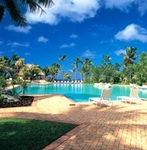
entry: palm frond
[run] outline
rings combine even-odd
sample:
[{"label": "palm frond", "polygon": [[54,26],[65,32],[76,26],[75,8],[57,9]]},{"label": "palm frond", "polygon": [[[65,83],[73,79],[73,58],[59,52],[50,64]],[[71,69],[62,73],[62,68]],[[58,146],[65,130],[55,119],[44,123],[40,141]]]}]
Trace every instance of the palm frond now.
[{"label": "palm frond", "polygon": [[20,10],[19,3],[14,0],[9,1],[11,0],[4,0],[3,3],[4,1],[4,5],[8,11],[12,19],[16,24],[16,25],[21,26],[27,26],[26,19],[22,14]]},{"label": "palm frond", "polygon": [[0,23],[2,21],[4,14],[5,9],[4,6],[0,5]]}]

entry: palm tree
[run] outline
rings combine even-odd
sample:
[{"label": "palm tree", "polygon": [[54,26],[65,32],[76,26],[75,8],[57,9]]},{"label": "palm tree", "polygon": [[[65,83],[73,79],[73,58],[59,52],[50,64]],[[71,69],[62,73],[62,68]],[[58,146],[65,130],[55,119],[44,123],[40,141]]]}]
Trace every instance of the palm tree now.
[{"label": "palm tree", "polygon": [[24,80],[28,79],[30,75],[29,71],[29,67],[27,65],[23,65],[25,66],[22,68],[22,77]]},{"label": "palm tree", "polygon": [[145,84],[147,83],[147,53],[146,52],[142,52],[140,56],[139,61],[136,65],[136,70],[135,71],[133,81],[135,78],[135,82],[140,85]]},{"label": "palm tree", "polygon": [[25,92],[28,87],[28,85],[26,81],[24,81],[24,83],[23,81],[21,85],[22,89],[22,94],[25,95]]},{"label": "palm tree", "polygon": [[50,73],[52,76],[52,81],[54,81],[56,76],[58,75],[60,68],[60,64],[56,63],[52,64],[52,65],[50,69]]},{"label": "palm tree", "polygon": [[80,72],[82,76],[82,81],[84,77],[85,80],[85,76],[86,77],[90,76],[91,70],[91,68],[93,64],[91,60],[87,58],[83,61],[82,66],[80,70]]},{"label": "palm tree", "polygon": [[6,66],[6,62],[8,59],[9,58],[5,56],[1,56],[3,57],[0,57],[0,76],[4,76],[4,78],[6,74],[5,70]]},{"label": "palm tree", "polygon": [[3,60],[4,60],[3,72],[6,79],[11,78],[11,86],[12,84],[14,94],[16,94],[14,86],[15,82],[16,78],[17,80],[18,74],[18,73],[16,65],[15,64],[17,60],[18,62],[19,58],[17,55],[12,55],[12,57],[10,59],[5,57]]},{"label": "palm tree", "polygon": [[41,10],[41,13],[44,12],[43,8],[41,6],[47,7],[52,5],[53,3],[53,1],[51,0],[16,0],[18,1],[14,0],[1,0],[0,5],[0,22],[1,22],[4,16],[6,10],[7,10],[12,20],[16,25],[21,26],[27,26],[27,21],[24,14],[23,15],[23,11],[21,11],[21,8],[27,8],[25,9],[29,8],[30,12],[35,12],[37,10]]},{"label": "palm tree", "polygon": [[63,81],[66,79],[71,80],[71,74],[67,73],[63,73],[65,74],[62,74]]},{"label": "palm tree", "polygon": [[40,72],[41,72],[41,70],[40,66],[36,65],[32,65],[29,69],[29,73],[30,79],[31,80],[37,79],[35,78],[38,77]]},{"label": "palm tree", "polygon": [[50,76],[50,67],[48,66],[42,69],[42,70],[44,74],[44,75],[46,79],[49,74]]},{"label": "palm tree", "polygon": [[67,58],[65,54],[63,55],[61,55],[59,59],[60,60],[62,61],[62,70],[63,68],[62,76],[64,73],[64,66],[63,61],[67,60]]},{"label": "palm tree", "polygon": [[20,71],[22,67],[23,69],[24,63],[24,58],[21,58],[19,59],[15,62],[15,64],[18,74]]},{"label": "palm tree", "polygon": [[82,59],[80,57],[76,57],[75,62],[71,65],[75,68],[73,69],[75,72],[75,81],[77,77],[76,78],[76,74],[79,70],[79,63],[82,63]]},{"label": "palm tree", "polygon": [[[135,62],[134,61],[137,57],[136,53],[137,49],[138,48],[132,47],[127,47],[126,52],[126,54],[121,54],[124,56],[123,59],[123,63],[125,68],[124,69],[126,68],[126,69],[126,70],[130,71],[127,73],[131,76],[129,77],[130,79],[130,84],[132,82],[132,78],[134,73],[133,70],[134,70],[133,67],[129,66],[131,65]],[[127,67],[129,68],[127,69],[126,67]]]},{"label": "palm tree", "polygon": [[126,50],[126,54],[121,54],[125,57],[123,59],[123,63],[126,67],[128,64],[133,64],[135,59],[137,58],[136,52],[137,50],[137,48],[133,47],[127,47]]}]

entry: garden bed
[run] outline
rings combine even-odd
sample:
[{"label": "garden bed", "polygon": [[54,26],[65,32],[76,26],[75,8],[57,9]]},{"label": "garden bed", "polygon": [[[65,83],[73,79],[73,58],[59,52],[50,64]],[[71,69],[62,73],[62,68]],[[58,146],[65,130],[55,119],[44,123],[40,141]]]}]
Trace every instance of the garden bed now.
[{"label": "garden bed", "polygon": [[27,106],[31,106],[34,99],[34,97],[32,96],[20,96],[19,98],[15,100],[16,99],[9,101],[7,99],[1,100],[0,104],[0,108],[14,107]]}]

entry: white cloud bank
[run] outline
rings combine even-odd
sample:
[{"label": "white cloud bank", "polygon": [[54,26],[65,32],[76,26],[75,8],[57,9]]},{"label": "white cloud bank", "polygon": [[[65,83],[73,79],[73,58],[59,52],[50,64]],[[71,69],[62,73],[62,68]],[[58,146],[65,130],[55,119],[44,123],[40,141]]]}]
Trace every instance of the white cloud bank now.
[{"label": "white cloud bank", "polygon": [[69,36],[71,37],[70,38],[76,39],[78,36],[79,35],[73,34]]},{"label": "white cloud bank", "polygon": [[41,14],[37,12],[36,14],[34,13],[27,12],[26,15],[26,17],[29,23],[36,23],[38,22],[51,24],[54,25],[59,23],[62,18],[68,19],[73,22],[82,22],[84,19],[94,17],[96,13],[100,6],[99,5],[98,0],[90,0],[92,1],[84,0],[54,0],[54,4],[52,7],[46,8],[42,7],[45,11],[47,13],[43,13],[40,15]]},{"label": "white cloud bank", "polygon": [[32,54],[27,52],[23,55],[29,56]]},{"label": "white cloud bank", "polygon": [[39,42],[43,42],[44,43],[48,42],[48,39],[42,36],[41,36],[36,40]]},{"label": "white cloud bank", "polygon": [[110,9],[116,8],[121,10],[125,12],[129,12],[129,9],[134,7],[135,5],[136,7],[141,14],[141,15],[145,15],[144,14],[147,10],[147,4],[146,0],[101,0],[100,2],[104,3],[102,4],[105,5],[106,8],[112,8]]},{"label": "white cloud bank", "polygon": [[61,50],[63,48],[70,48],[75,46],[75,43],[72,43],[68,44],[64,44],[60,46]]},{"label": "white cloud bank", "polygon": [[7,30],[12,31],[25,33],[29,33],[29,32],[32,27],[31,26],[23,27],[17,27],[13,25],[10,25],[4,28]]},{"label": "white cloud bank", "polygon": [[54,5],[50,6],[52,7],[46,8],[42,7],[45,11],[45,13],[42,13],[42,14],[38,12],[34,13],[30,13],[28,10],[26,13],[26,17],[29,23],[45,23],[49,24],[54,25],[58,24],[62,19],[67,19],[73,22],[81,22],[88,18],[90,18],[94,17],[99,9],[103,7],[108,8],[106,9],[111,9],[115,8],[121,10],[125,12],[128,12],[131,7],[132,9],[135,4],[137,10],[142,14],[144,14],[147,10],[147,5],[146,0],[54,0]]},{"label": "white cloud bank", "polygon": [[89,50],[86,50],[82,55],[82,57],[89,58],[93,59],[94,58],[96,57],[96,53]]},{"label": "white cloud bank", "polygon": [[147,30],[144,28],[143,28],[136,24],[132,24],[128,25],[124,30],[118,32],[115,36],[116,39],[118,40],[129,41],[138,40],[142,42],[147,42]]},{"label": "white cloud bank", "polygon": [[14,43],[9,43],[6,45],[14,47],[20,46],[25,47],[29,47],[29,44],[25,43],[26,44],[22,44],[17,42],[12,42]]},{"label": "white cloud bank", "polygon": [[115,50],[115,54],[118,56],[120,56],[122,54],[126,54],[126,50],[121,49],[116,51]]}]

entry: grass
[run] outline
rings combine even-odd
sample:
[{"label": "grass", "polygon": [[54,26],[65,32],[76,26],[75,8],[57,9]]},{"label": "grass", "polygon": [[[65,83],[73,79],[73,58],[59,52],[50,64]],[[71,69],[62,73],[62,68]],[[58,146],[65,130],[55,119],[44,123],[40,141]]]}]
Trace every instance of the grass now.
[{"label": "grass", "polygon": [[3,150],[39,150],[43,148],[51,143],[63,135],[67,132],[76,127],[78,125],[72,124],[70,124],[55,122],[41,120],[37,120],[9,118],[0,118],[0,149]]}]

